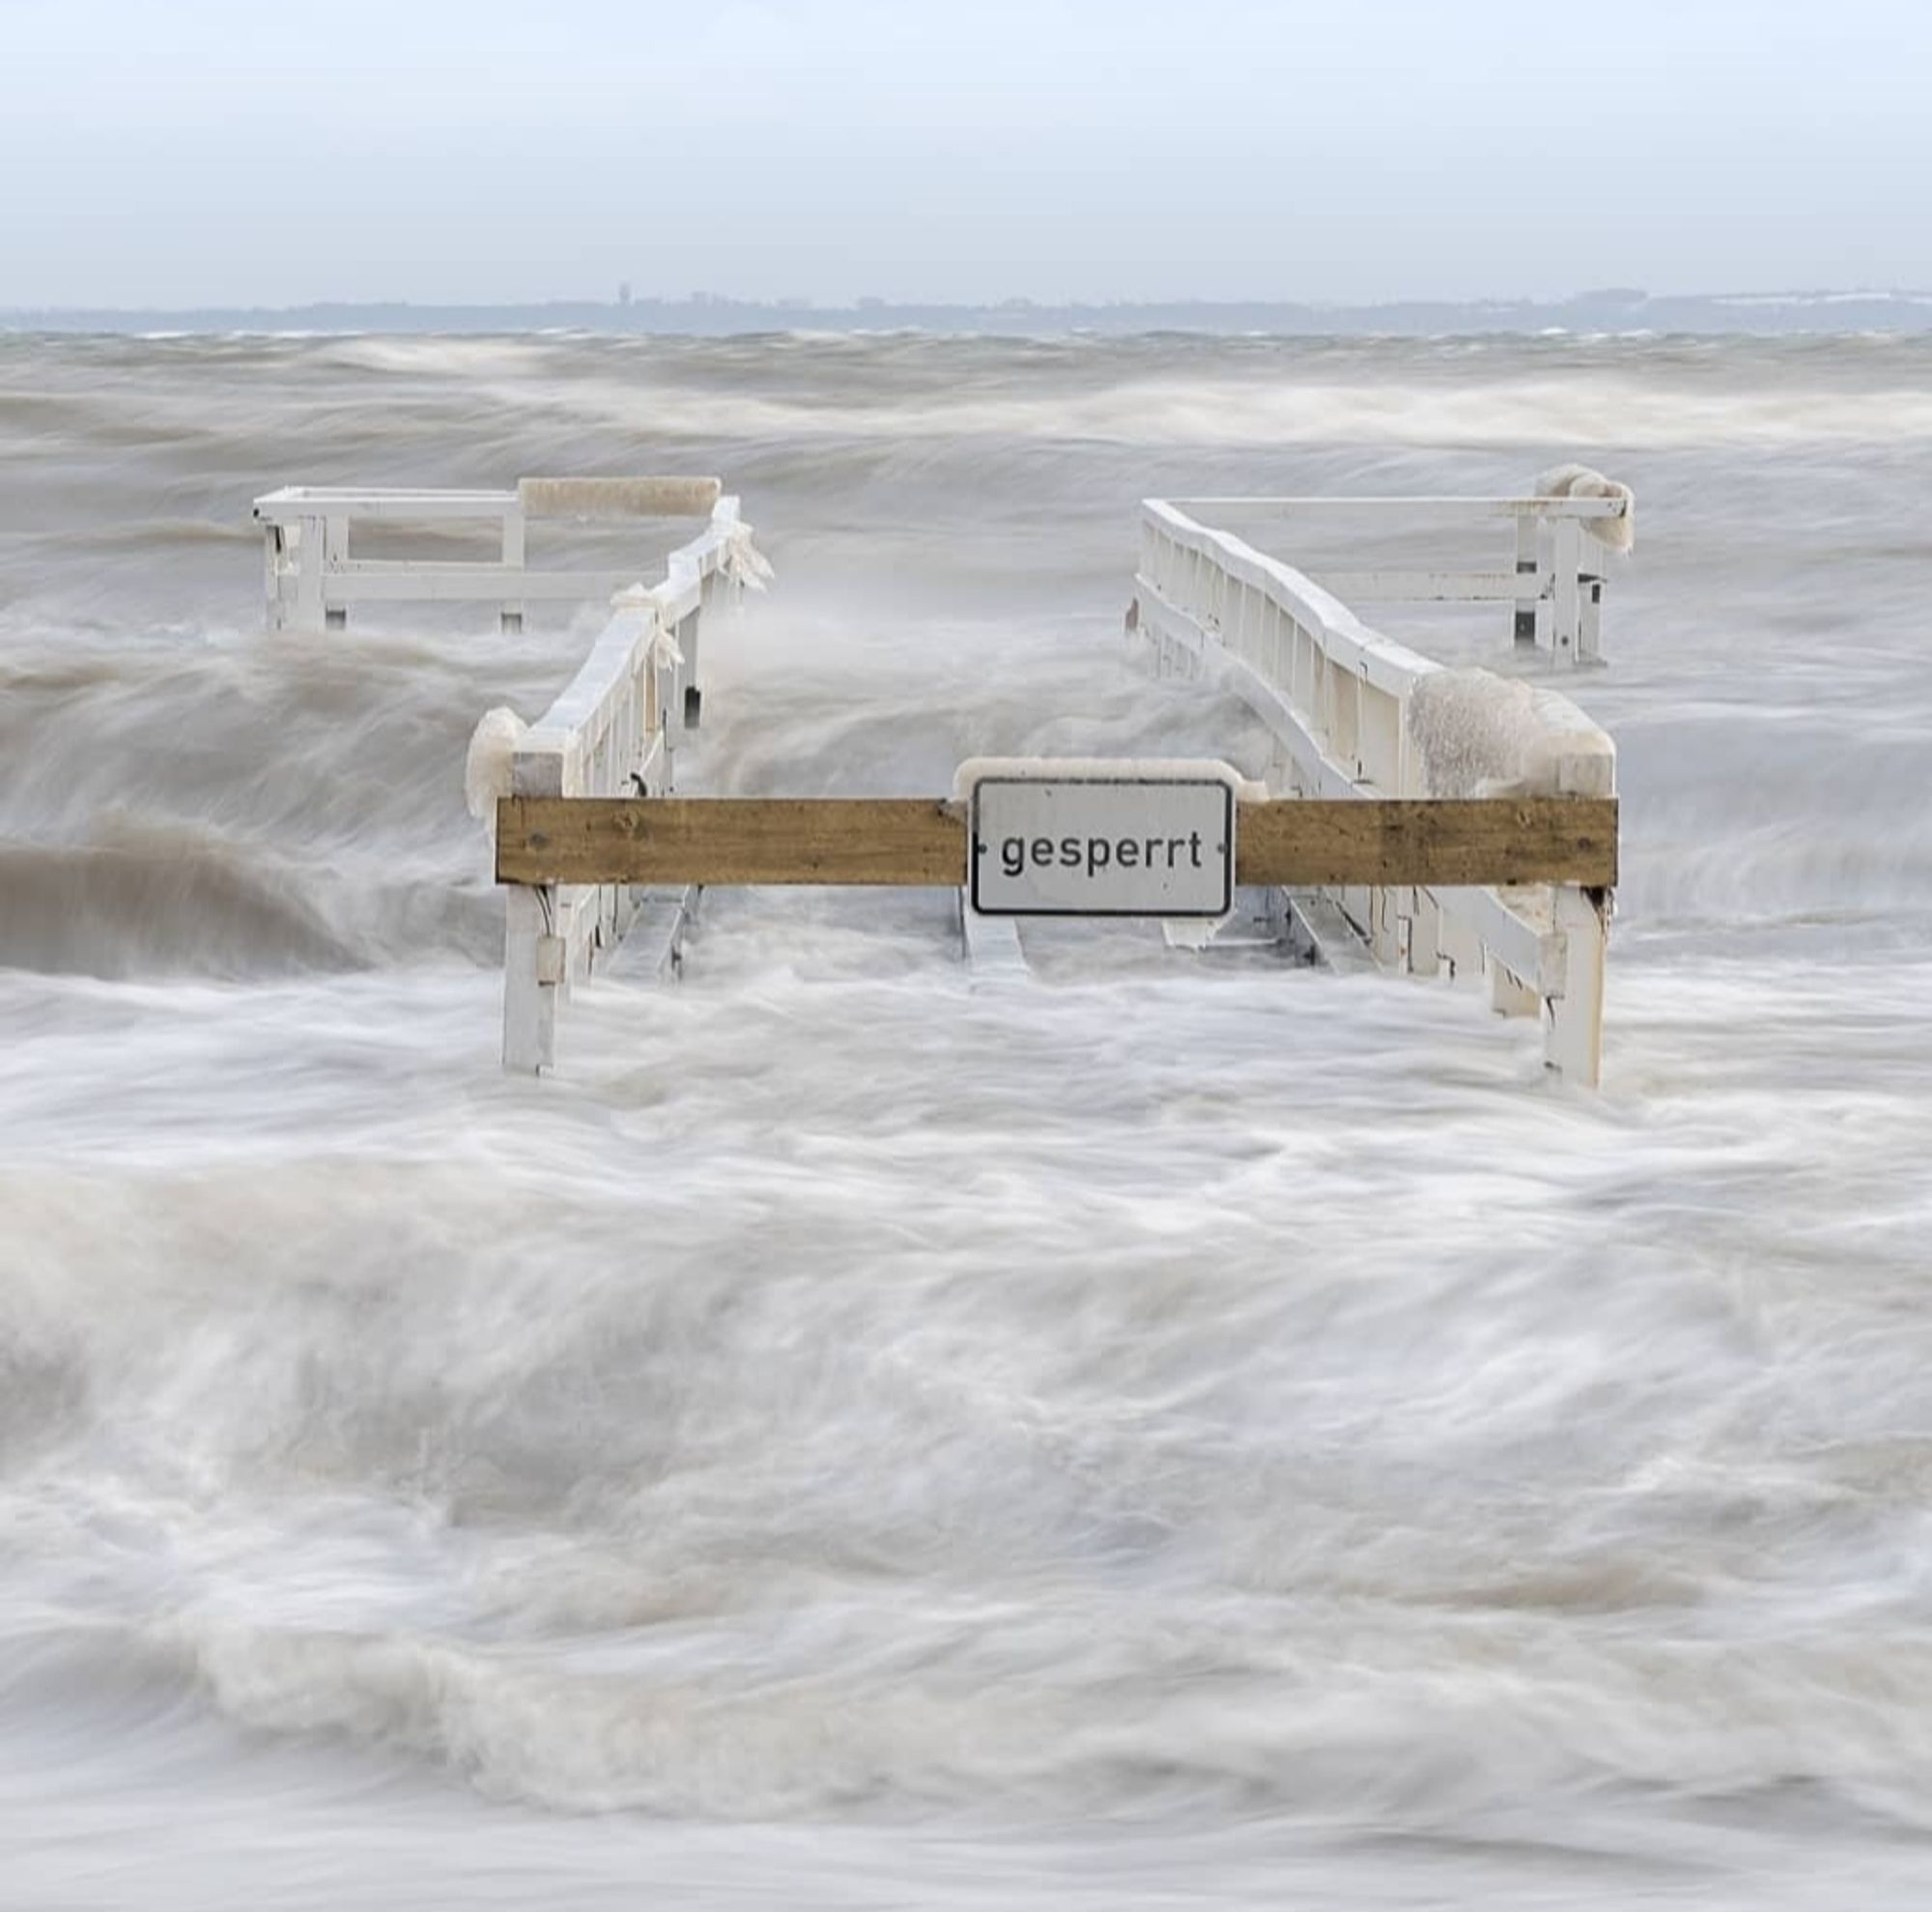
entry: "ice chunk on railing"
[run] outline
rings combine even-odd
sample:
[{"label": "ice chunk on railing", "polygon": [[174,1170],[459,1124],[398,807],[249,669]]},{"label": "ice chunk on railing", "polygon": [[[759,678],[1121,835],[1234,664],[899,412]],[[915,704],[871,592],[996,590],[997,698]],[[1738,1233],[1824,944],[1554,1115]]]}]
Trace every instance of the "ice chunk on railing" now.
[{"label": "ice chunk on railing", "polygon": [[1610,738],[1565,696],[1479,669],[1443,670],[1425,672],[1412,688],[1404,713],[1410,745],[1419,762],[1424,794],[1453,798],[1497,795],[1613,795],[1615,750]]},{"label": "ice chunk on railing", "polygon": [[485,823],[487,830],[495,832],[497,800],[513,793],[514,756],[529,727],[511,709],[499,705],[489,710],[475,728],[468,749],[465,767],[466,802],[470,814]]},{"label": "ice chunk on railing", "polygon": [[1621,500],[1624,508],[1620,515],[1582,520],[1583,531],[1611,550],[1625,554],[1634,547],[1634,499],[1632,488],[1579,463],[1565,463],[1542,473],[1535,480],[1536,496],[1546,498],[1584,498]]}]

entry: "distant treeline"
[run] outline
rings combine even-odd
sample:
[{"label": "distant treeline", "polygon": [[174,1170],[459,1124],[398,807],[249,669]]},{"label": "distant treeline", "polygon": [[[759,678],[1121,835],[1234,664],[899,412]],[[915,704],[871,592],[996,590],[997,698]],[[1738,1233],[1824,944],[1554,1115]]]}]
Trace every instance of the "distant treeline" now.
[{"label": "distant treeline", "polygon": [[1353,336],[1567,332],[1787,333],[1932,330],[1932,295],[1896,292],[1653,296],[1637,290],[1608,288],[1559,300],[1408,301],[1368,305],[1193,301],[1047,304],[1014,300],[992,304],[911,304],[867,299],[844,306],[742,300],[717,296],[489,305],[328,302],[288,307],[214,307],[191,309],[20,309],[0,313],[0,328],[12,330],[93,332],[258,331],[492,333],[555,329],[622,334],[724,335],[800,330],[853,331],[900,329],[1021,336],[1074,332],[1119,335],[1162,332]]}]

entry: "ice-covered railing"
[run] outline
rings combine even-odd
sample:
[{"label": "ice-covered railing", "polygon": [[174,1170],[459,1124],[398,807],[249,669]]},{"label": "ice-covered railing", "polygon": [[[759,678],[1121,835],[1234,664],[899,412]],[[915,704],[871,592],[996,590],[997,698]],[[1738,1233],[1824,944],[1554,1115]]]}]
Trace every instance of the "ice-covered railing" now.
[{"label": "ice-covered railing", "polygon": [[[526,477],[511,491],[286,487],[255,499],[252,514],[264,532],[266,604],[268,628],[315,631],[345,626],[352,606],[372,603],[496,603],[503,629],[519,629],[526,603],[600,600],[639,578],[641,564],[587,571],[533,568],[527,562],[527,525],[536,519],[615,522],[707,515],[717,505],[723,488],[715,477]],[[495,560],[355,556],[351,548],[352,528],[358,523],[408,528],[489,525],[500,555]]]},{"label": "ice-covered railing", "polygon": [[[719,497],[703,533],[670,554],[663,581],[647,588],[639,583],[616,593],[610,619],[576,675],[541,718],[526,728],[508,710],[488,713],[471,743],[467,780],[472,810],[493,822],[499,795],[599,797],[668,794],[674,786],[678,733],[697,727],[700,716],[699,642],[702,623],[721,596],[770,575],[732,497]],[[554,1064],[557,1010],[573,985],[626,934],[647,902],[659,903],[666,950],[672,950],[692,898],[684,891],[655,899],[623,885],[512,885],[507,888],[503,1056],[506,1069],[532,1073]]]},{"label": "ice-covered railing", "polygon": [[1195,515],[1237,512],[1245,521],[1346,523],[1369,529],[1393,529],[1406,538],[1505,521],[1514,525],[1514,562],[1510,569],[1390,568],[1337,570],[1311,563],[1306,570],[1318,585],[1345,603],[1504,602],[1514,606],[1513,636],[1520,656],[1537,656],[1559,668],[1601,663],[1601,618],[1606,554],[1633,548],[1635,503],[1629,488],[1582,465],[1564,465],[1539,476],[1532,496],[1509,498],[1395,497],[1202,497],[1168,501]]},{"label": "ice-covered railing", "polygon": [[[1611,796],[1616,784],[1611,739],[1565,697],[1483,671],[1452,671],[1364,625],[1331,591],[1232,533],[1209,528],[1172,502],[1144,502],[1133,622],[1169,671],[1192,675],[1213,667],[1268,725],[1280,744],[1269,785],[1284,794],[1323,798],[1463,797],[1498,794]],[[1543,1014],[1548,1063],[1569,1078],[1591,1085],[1598,1080],[1608,897],[1570,885],[1482,890],[1348,889],[1332,899],[1382,963],[1419,974],[1488,974],[1493,1006],[1506,1013]]]}]

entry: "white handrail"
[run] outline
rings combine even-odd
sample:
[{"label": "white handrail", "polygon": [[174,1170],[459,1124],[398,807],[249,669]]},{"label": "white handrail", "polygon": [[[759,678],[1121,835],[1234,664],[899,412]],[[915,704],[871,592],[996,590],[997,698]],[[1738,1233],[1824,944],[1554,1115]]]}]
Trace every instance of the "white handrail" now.
[{"label": "white handrail", "polygon": [[1474,498],[1456,495],[1231,495],[1177,497],[1167,501],[1182,508],[1372,509],[1411,514],[1420,509],[1440,510],[1445,517],[1471,522],[1502,517],[1540,517],[1589,520],[1622,518],[1628,514],[1628,501],[1619,498],[1547,496]]},{"label": "white handrail", "polygon": [[[724,592],[766,576],[735,497],[722,497],[704,532],[669,555],[665,579],[649,588],[637,585],[614,597],[611,618],[572,680],[519,742],[511,762],[510,788],[515,795],[586,797],[668,794],[674,786],[678,736],[700,720],[699,638],[703,617]],[[503,1058],[506,1069],[532,1073],[554,1065],[557,1009],[572,987],[629,930],[643,899],[626,886],[518,885],[507,885]]]},{"label": "white handrail", "polygon": [[[1339,597],[1351,602],[1494,602],[1514,605],[1514,639],[1525,657],[1540,651],[1556,666],[1601,663],[1601,614],[1606,549],[1629,550],[1634,527],[1634,500],[1628,490],[1582,467],[1564,467],[1540,481],[1553,488],[1533,496],[1478,498],[1421,495],[1393,497],[1226,495],[1173,499],[1166,502],[1187,511],[1233,510],[1279,515],[1367,513],[1397,521],[1407,530],[1424,514],[1446,528],[1513,519],[1517,528],[1510,569],[1377,568],[1348,571],[1320,570],[1320,581]],[[1554,489],[1581,476],[1599,488],[1579,493]]]}]

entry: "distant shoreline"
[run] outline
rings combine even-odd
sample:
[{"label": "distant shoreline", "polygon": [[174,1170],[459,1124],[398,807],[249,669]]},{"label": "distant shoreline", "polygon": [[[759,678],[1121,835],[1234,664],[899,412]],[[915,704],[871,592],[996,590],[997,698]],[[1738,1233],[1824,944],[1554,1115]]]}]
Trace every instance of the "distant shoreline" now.
[{"label": "distant shoreline", "polygon": [[1014,300],[989,304],[914,304],[867,300],[841,306],[742,300],[700,295],[687,299],[469,305],[405,302],[325,302],[291,307],[121,308],[18,308],[0,312],[0,331],[111,334],[178,333],[518,333],[564,331],[611,335],[727,337],[776,333],[851,334],[897,330],[993,337],[1173,333],[1328,337],[1577,334],[1791,335],[1932,332],[1932,293],[1880,292],[1653,296],[1630,290],[1607,290],[1558,300],[1409,301],[1368,305],[1268,302],[1148,301],[1055,304]]}]

